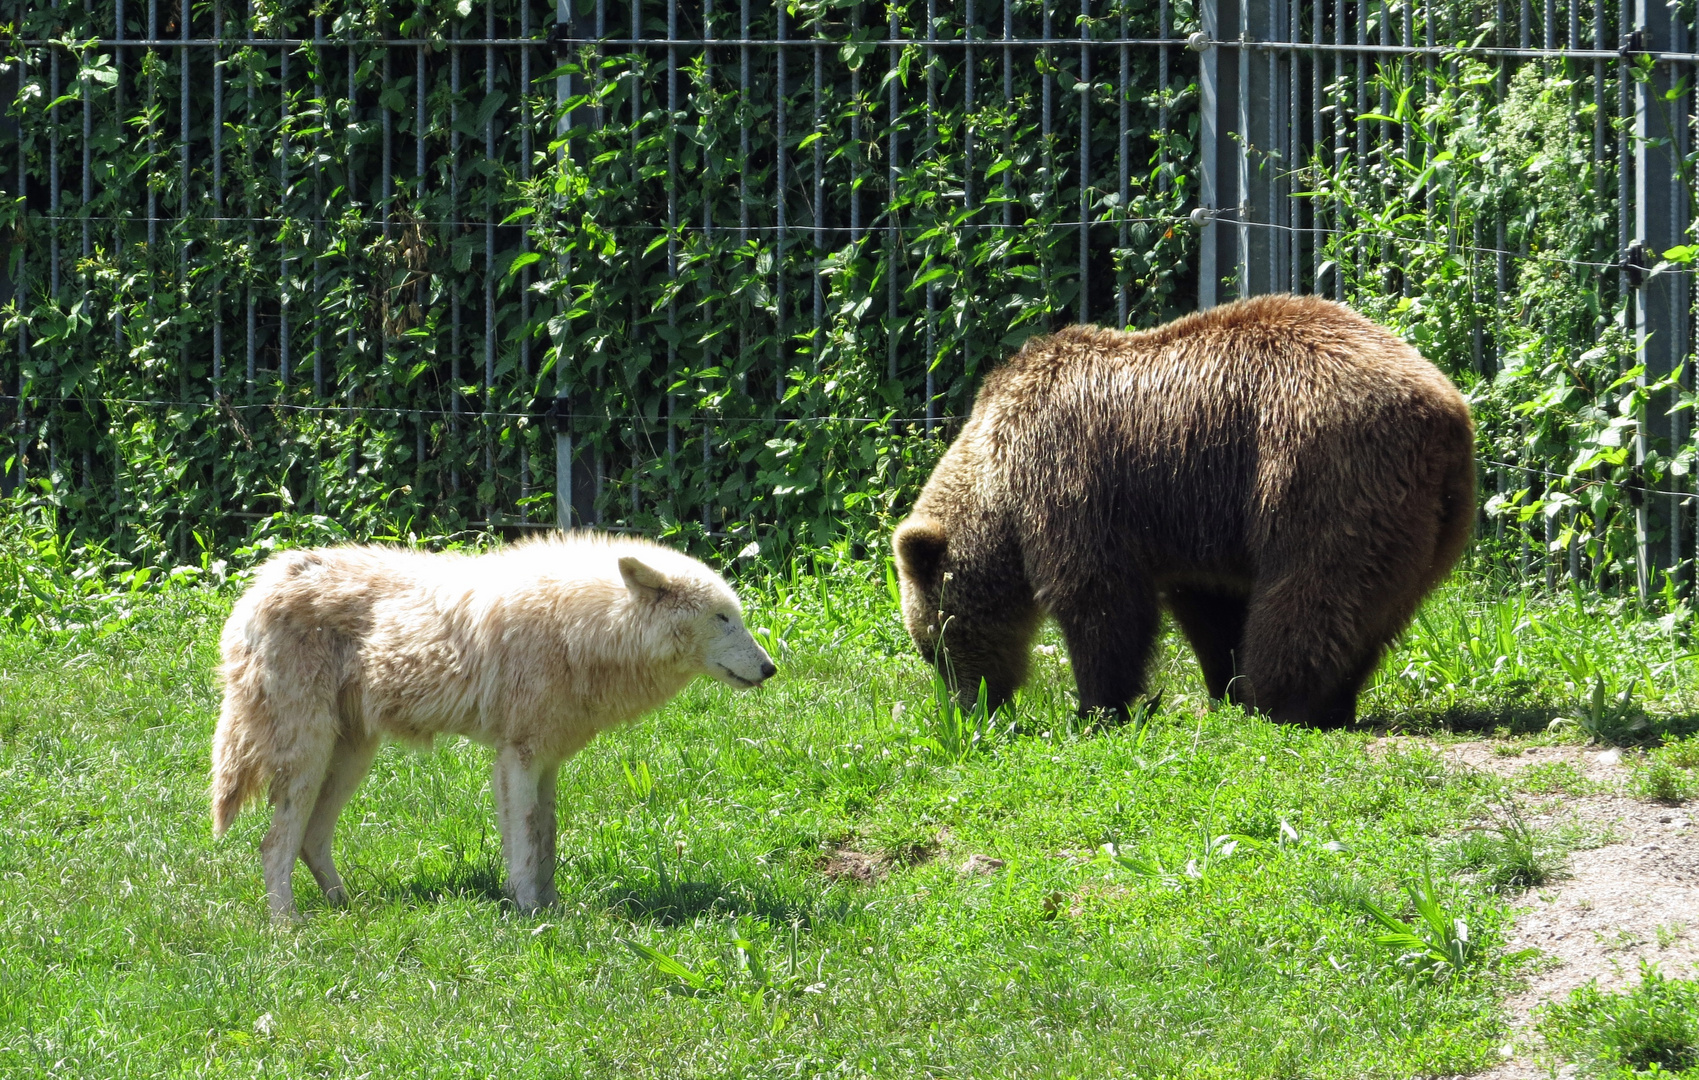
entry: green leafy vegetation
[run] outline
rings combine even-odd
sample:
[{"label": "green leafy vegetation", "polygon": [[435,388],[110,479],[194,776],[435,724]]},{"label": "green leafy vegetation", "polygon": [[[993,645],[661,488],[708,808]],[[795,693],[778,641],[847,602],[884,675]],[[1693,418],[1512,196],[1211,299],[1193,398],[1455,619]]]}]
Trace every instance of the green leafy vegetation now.
[{"label": "green leafy vegetation", "polygon": [[1593,982],[1574,991],[1566,1001],[1553,1003],[1540,1010],[1537,1027],[1550,1049],[1564,1060],[1583,1064],[1583,1075],[1625,1080],[1637,1077],[1691,1074],[1699,1070],[1699,982],[1666,977],[1655,965],[1642,962],[1639,983],[1623,993],[1606,993]]},{"label": "green leafy vegetation", "polygon": [[[1491,815],[1499,795],[1488,777],[1450,769],[1422,747],[1371,753],[1367,734],[1286,729],[1228,708],[1206,710],[1195,666],[1173,638],[1162,644],[1163,710],[1102,730],[1075,727],[1062,657],[1040,653],[1034,680],[991,737],[940,745],[933,677],[907,644],[884,580],[842,552],[744,576],[750,621],[769,641],[783,675],[762,692],[743,696],[700,682],[655,716],[599,739],[562,774],[561,907],[524,919],[502,903],[485,750],[449,741],[427,754],[387,747],[348,810],[338,852],[354,898],[346,910],[328,909],[302,874],[303,925],[275,928],[266,918],[256,853],[265,815],[250,811],[224,843],[211,841],[204,796],[217,631],[234,590],[211,577],[94,600],[102,619],[15,620],[0,641],[0,925],[0,1072],[153,1075],[195,1060],[213,1071],[306,1071],[705,1076],[793,1070],[888,1076],[952,1069],[973,1073],[1099,1073],[1105,1061],[1138,1075],[1397,1077],[1478,1069],[1503,1037],[1493,1005],[1514,969],[1499,951],[1506,914],[1492,884],[1465,868],[1444,839]],[[1384,946],[1365,902],[1414,927],[1440,927],[1448,974],[1414,977],[1405,950]]]},{"label": "green leafy vegetation", "polygon": [[1630,788],[1637,796],[1670,804],[1679,804],[1699,794],[1699,736],[1673,740],[1651,750],[1635,770],[1630,782]]},{"label": "green leafy vegetation", "polygon": [[[817,92],[813,51],[798,52],[780,89],[777,48],[680,47],[673,77],[663,49],[571,49],[526,71],[505,48],[487,73],[480,50],[426,50],[423,72],[375,44],[398,33],[433,40],[542,32],[504,5],[488,26],[465,5],[321,10],[285,3],[227,17],[222,206],[211,188],[209,55],[203,50],[110,50],[110,9],[24,4],[6,47],[24,76],[8,111],[34,192],[45,191],[49,155],[75,159],[85,87],[95,184],[87,256],[76,215],[49,220],[25,200],[0,208],[27,267],[0,349],[28,340],[19,362],[24,473],[75,548],[98,542],[133,565],[169,568],[242,546],[252,515],[322,513],[352,536],[456,535],[478,521],[553,520],[554,444],[545,404],[566,393],[580,493],[608,524],[781,558],[848,537],[872,551],[934,461],[986,369],[1035,331],[1087,317],[1145,327],[1193,308],[1198,240],[1195,52],[1170,48],[1168,92],[1158,91],[1158,52],[1140,46],[1082,73],[1076,49],[928,48],[922,4],[887,9],[810,2],[785,9],[788,35],[825,41]],[[1321,89],[1316,150],[1290,176],[1322,226],[1312,285],[1395,327],[1465,388],[1478,419],[1487,516],[1483,550],[1502,568],[1624,595],[1637,581],[1637,499],[1686,484],[1695,450],[1655,438],[1664,411],[1692,406],[1681,375],[1647,379],[1627,328],[1617,246],[1616,63],[1492,61],[1459,55],[1341,67]],[[1415,39],[1506,44],[1516,32],[1488,11],[1447,3],[1406,10]],[[1616,739],[1637,722],[1645,678],[1627,671],[1617,686],[1595,681],[1572,721]],[[1067,32],[1105,40],[1156,37],[1158,5],[1102,4]],[[723,5],[682,13],[681,34],[759,39],[777,34],[778,9],[756,5],[749,26]],[[425,175],[384,167],[395,137],[424,150]],[[1480,676],[1452,656],[1427,672],[1441,691]],[[1041,5],[1015,0],[1016,36],[1045,33]],[[1193,4],[1176,0],[1166,30],[1180,40],[1199,26]],[[147,190],[181,221],[148,238]],[[291,294],[293,367],[285,373],[280,302]],[[190,112],[189,170],[178,169],[180,110]],[[1686,622],[1680,579],[1655,603]],[[314,37],[337,41],[279,48],[234,40]],[[248,302],[255,306],[254,372],[244,362]],[[19,42],[59,38],[57,84],[46,52]],[[451,51],[467,64],[457,92],[442,72]],[[126,37],[146,36],[142,6],[128,6]],[[207,353],[215,324],[225,330],[220,370]],[[1080,213],[1093,219],[1082,272]],[[1360,33],[1388,30],[1371,5]],[[62,273],[40,273],[57,243]]]}]

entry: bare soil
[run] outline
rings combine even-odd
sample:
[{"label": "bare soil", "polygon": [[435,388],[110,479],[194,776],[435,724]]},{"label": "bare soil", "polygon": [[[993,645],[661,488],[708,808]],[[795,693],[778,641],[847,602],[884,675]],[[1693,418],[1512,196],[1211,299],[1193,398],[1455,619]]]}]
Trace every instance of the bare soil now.
[{"label": "bare soil", "polygon": [[1633,761],[1632,752],[1565,746],[1535,746],[1506,757],[1505,744],[1483,741],[1433,746],[1452,766],[1482,770],[1514,780],[1525,770],[1566,761],[1599,791],[1589,794],[1523,792],[1515,797],[1526,820],[1538,830],[1579,829],[1599,845],[1570,852],[1564,875],[1515,899],[1515,930],[1507,945],[1510,950],[1537,949],[1542,953],[1524,987],[1506,1002],[1513,1028],[1504,1063],[1478,1075],[1481,1080],[1539,1080],[1573,1073],[1561,1063],[1541,1061],[1530,1027],[1532,1010],[1594,979],[1606,990],[1619,990],[1639,982],[1641,961],[1654,962],[1669,976],[1695,977],[1699,963],[1699,805],[1670,806],[1628,797],[1625,792]]}]

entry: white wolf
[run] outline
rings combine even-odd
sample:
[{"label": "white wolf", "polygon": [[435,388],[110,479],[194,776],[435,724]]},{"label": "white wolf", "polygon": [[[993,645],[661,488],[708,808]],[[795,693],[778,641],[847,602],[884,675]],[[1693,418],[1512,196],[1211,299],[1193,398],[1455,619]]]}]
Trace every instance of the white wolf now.
[{"label": "white wolf", "polygon": [[435,554],[372,546],[324,548],[277,554],[261,568],[222,629],[224,700],[212,747],[212,809],[215,835],[223,835],[244,804],[268,786],[274,818],[261,846],[264,881],[273,915],[293,914],[292,869],[303,858],[329,902],[344,903],[347,895],[330,856],[337,816],[369,768],[384,735],[426,745],[439,733],[460,734],[495,748],[493,787],[511,897],[523,911],[555,903],[556,776],[559,765],[600,732],[662,705],[700,673],[743,689],[759,685],[776,669],[745,627],[737,597],[717,574],[693,558],[645,541],[574,532],[516,544],[482,556]]}]

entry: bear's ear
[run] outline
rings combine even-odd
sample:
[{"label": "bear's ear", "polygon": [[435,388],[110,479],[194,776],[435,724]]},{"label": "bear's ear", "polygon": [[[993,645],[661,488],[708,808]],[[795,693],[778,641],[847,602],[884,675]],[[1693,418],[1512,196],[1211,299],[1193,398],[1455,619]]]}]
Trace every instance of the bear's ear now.
[{"label": "bear's ear", "polygon": [[948,545],[947,535],[942,524],[934,519],[917,515],[907,519],[898,526],[893,539],[893,548],[899,568],[903,574],[918,583],[933,584],[938,582]]},{"label": "bear's ear", "polygon": [[624,556],[619,559],[619,569],[627,587],[633,594],[645,599],[654,599],[665,593],[671,584],[663,574],[633,556]]}]

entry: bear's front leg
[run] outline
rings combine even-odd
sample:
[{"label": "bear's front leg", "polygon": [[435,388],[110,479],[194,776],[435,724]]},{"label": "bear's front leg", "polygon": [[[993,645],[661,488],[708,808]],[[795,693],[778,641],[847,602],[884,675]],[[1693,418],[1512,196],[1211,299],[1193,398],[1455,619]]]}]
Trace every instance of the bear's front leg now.
[{"label": "bear's front leg", "polygon": [[1052,601],[1052,612],[1062,632],[1076,680],[1081,717],[1105,713],[1119,723],[1127,720],[1131,704],[1145,693],[1145,674],[1160,626],[1160,613],[1155,591],[1148,586],[1135,586],[1117,591],[1102,586],[1098,591],[1076,593],[1060,603]]},{"label": "bear's front leg", "polygon": [[507,891],[520,911],[530,913],[557,902],[554,884],[556,828],[555,791],[558,762],[540,762],[527,748],[509,745],[499,749],[492,778],[507,876]]}]

